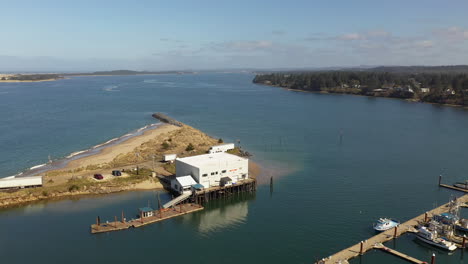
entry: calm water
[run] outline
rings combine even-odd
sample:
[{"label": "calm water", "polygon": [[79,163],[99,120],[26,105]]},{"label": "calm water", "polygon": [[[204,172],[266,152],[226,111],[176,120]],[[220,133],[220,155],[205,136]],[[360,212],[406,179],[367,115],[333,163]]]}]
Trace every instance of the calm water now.
[{"label": "calm water", "polygon": [[[0,258],[8,263],[99,263],[121,263],[168,260],[178,263],[294,263],[311,263],[318,258],[327,256],[374,234],[371,225],[376,218],[386,216],[397,218],[403,221],[447,201],[454,192],[437,188],[437,177],[442,171],[447,182],[465,181],[468,168],[466,160],[468,125],[468,110],[393,100],[340,95],[305,94],[251,84],[252,74],[202,74],[198,75],[127,76],[107,77],[81,77],[53,82],[14,84],[0,84],[0,176],[8,176],[38,164],[46,163],[48,154],[57,159],[79,150],[86,149],[154,122],[150,113],[164,112],[215,137],[221,137],[226,141],[241,140],[242,147],[255,154],[255,160],[277,173],[272,194],[268,186],[260,186],[256,195],[211,203],[205,211],[134,230],[98,235],[89,235],[89,224],[93,223],[97,215],[109,220],[124,210],[129,216],[138,207],[155,202],[155,192],[135,192],[37,204],[19,208],[0,211]],[[418,243],[409,234],[388,245],[427,261],[433,251],[438,254],[438,263],[468,263],[459,250],[453,256]],[[352,263],[406,263],[380,252],[373,252]]]}]

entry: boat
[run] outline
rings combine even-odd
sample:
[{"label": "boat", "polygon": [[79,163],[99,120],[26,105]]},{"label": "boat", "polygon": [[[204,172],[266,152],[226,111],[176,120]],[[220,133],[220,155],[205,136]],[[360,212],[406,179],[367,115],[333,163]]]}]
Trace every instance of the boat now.
[{"label": "boat", "polygon": [[464,232],[468,232],[468,219],[461,219],[455,223],[455,227],[456,229]]},{"label": "boat", "polygon": [[429,230],[425,227],[420,227],[417,232],[416,237],[420,240],[424,242],[432,245],[449,251],[453,251],[457,249],[457,246],[453,243],[449,241],[437,236],[437,231],[431,231]]},{"label": "boat", "polygon": [[399,221],[387,218],[380,218],[377,222],[373,227],[376,231],[385,231],[395,227],[399,225],[400,223]]}]

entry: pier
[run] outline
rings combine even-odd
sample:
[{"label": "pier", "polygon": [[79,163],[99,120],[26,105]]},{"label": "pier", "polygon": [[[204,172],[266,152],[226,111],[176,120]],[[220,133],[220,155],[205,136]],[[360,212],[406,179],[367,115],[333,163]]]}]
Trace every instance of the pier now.
[{"label": "pier", "polygon": [[201,205],[190,203],[186,203],[175,206],[171,208],[151,211],[151,216],[145,217],[141,214],[139,218],[128,221],[124,218],[124,214],[122,213],[121,219],[119,222],[115,216],[115,221],[112,222],[100,223],[99,216],[95,224],[91,225],[91,232],[92,234],[109,232],[123,230],[131,228],[136,228],[168,219],[175,217],[200,211],[204,209]]},{"label": "pier", "polygon": [[[317,261],[316,264],[346,263],[350,259],[362,255],[368,251],[378,248],[382,250],[383,243],[391,240],[409,232],[416,232],[415,226],[427,222],[430,217],[446,212],[450,209],[450,203],[447,203],[432,210],[411,219],[390,230],[385,231],[370,238],[364,241],[362,241],[350,247],[336,253],[326,258]],[[423,262],[414,262],[419,261],[409,256],[405,257],[405,254],[392,250],[393,251],[386,251],[414,263],[425,263]],[[459,204],[464,205],[468,202],[468,195],[465,195],[457,199]],[[463,244],[458,246],[463,248]]]}]

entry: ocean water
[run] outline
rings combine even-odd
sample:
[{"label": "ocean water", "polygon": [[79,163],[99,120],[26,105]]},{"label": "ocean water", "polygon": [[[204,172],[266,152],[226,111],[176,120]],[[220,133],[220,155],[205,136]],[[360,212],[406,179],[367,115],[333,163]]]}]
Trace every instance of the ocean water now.
[{"label": "ocean water", "polygon": [[[437,187],[438,176],[442,173],[446,183],[466,180],[467,163],[466,158],[468,126],[468,110],[389,99],[341,95],[330,95],[294,92],[278,88],[252,84],[253,74],[198,74],[182,75],[80,77],[53,82],[0,84],[0,176],[8,176],[46,162],[49,154],[56,160],[77,151],[87,149],[155,122],[151,116],[152,112],[163,112],[226,142],[240,140],[242,147],[255,155],[254,159],[275,177],[273,190],[267,185],[260,185],[256,194],[210,203],[204,211],[138,229],[99,235],[89,235],[89,226],[99,216],[110,220],[124,210],[129,217],[137,212],[135,208],[155,203],[156,192],[135,192],[40,203],[17,208],[0,210],[0,258],[10,263],[83,263],[114,263],[170,261],[176,263],[311,263],[373,235],[372,223],[381,216],[392,217],[404,221],[461,194]],[[427,262],[434,251],[440,263],[468,263],[460,250],[451,255],[417,242],[409,235],[388,244]],[[354,260],[353,263],[405,263],[399,259],[377,251]]]}]

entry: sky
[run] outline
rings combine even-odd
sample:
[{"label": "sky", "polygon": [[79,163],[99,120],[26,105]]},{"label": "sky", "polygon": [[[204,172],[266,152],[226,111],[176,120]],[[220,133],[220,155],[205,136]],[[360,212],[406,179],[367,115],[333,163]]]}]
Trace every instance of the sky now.
[{"label": "sky", "polygon": [[42,1],[0,0],[0,72],[26,71],[85,71],[126,69],[137,70],[186,70],[254,68],[259,69],[337,67],[380,65],[449,65],[468,64],[468,0],[394,0],[390,1],[368,0],[291,0],[287,1],[271,0],[202,0],[130,1],[116,0]]}]

